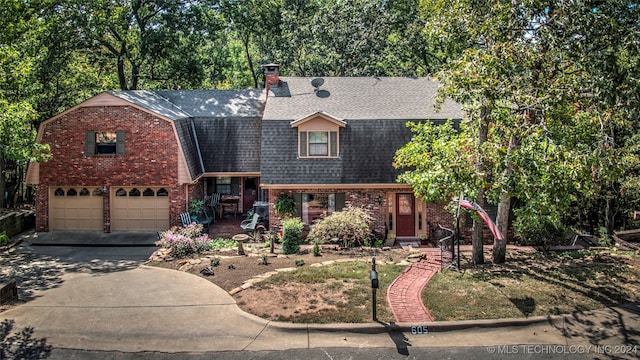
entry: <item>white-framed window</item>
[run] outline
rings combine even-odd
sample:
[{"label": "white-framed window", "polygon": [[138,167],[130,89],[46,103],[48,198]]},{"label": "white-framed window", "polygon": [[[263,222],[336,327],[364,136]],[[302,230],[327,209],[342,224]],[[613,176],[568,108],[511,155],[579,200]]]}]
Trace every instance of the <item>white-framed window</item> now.
[{"label": "white-framed window", "polygon": [[318,112],[297,120],[291,123],[291,127],[298,129],[298,158],[339,158],[340,154],[339,133],[342,128],[346,127],[346,122],[342,120],[323,112]]},{"label": "white-framed window", "polygon": [[299,131],[299,156],[303,158],[306,157],[338,157],[338,135],[337,131]]}]

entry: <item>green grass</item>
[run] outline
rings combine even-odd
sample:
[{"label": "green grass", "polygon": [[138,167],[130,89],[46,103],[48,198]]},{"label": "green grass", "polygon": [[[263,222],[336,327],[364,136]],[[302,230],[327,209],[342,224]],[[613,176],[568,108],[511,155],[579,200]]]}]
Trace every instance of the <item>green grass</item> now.
[{"label": "green grass", "polygon": [[[296,282],[312,287],[315,291],[322,292],[323,290],[342,291],[344,302],[333,301],[325,297],[325,301],[337,307],[337,309],[327,310],[304,314],[298,314],[285,318],[279,318],[274,320],[303,323],[332,323],[336,322],[353,323],[372,322],[372,291],[369,277],[372,265],[362,261],[354,261],[352,262],[343,262],[317,267],[302,267],[290,272],[279,273],[255,285],[260,288],[276,287],[289,282]],[[378,265],[377,270],[379,275],[380,287],[377,292],[377,318],[381,321],[395,321],[386,301],[386,291],[389,285],[397,278],[406,267],[397,265]]]},{"label": "green grass", "polygon": [[506,264],[468,269],[462,273],[450,271],[436,274],[424,289],[422,295],[425,305],[437,321],[454,320],[509,318],[519,318],[531,316],[560,314],[590,310],[623,303],[640,300],[640,272],[636,258],[598,253],[582,252],[581,254],[572,254],[554,255],[549,257],[531,256],[512,259]]}]

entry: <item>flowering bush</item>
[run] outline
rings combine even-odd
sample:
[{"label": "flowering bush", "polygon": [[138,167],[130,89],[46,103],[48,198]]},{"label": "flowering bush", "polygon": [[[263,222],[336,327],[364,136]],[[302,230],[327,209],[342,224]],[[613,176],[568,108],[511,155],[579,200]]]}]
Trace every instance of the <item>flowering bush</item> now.
[{"label": "flowering bush", "polygon": [[372,233],[370,227],[372,218],[367,211],[361,208],[353,207],[349,207],[341,211],[336,212],[316,222],[312,227],[307,237],[308,240],[320,243],[334,243],[341,242],[346,246],[361,245],[368,239],[372,237]]},{"label": "flowering bush", "polygon": [[202,233],[203,225],[193,223],[186,227],[174,227],[167,231],[160,234],[160,240],[155,244],[164,248],[170,249],[170,255],[177,257],[185,257],[195,253],[200,253],[209,250],[210,244],[208,235]]}]

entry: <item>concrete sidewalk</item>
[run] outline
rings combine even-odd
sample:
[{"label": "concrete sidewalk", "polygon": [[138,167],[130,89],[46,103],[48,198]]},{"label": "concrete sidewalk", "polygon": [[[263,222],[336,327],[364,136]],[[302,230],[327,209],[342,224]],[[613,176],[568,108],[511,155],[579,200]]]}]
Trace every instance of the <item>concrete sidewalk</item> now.
[{"label": "concrete sidewalk", "polygon": [[252,351],[326,347],[392,347],[483,346],[513,344],[605,345],[640,344],[640,308],[637,304],[580,314],[554,317],[492,321],[430,322],[415,324],[343,324],[313,325],[270,322],[241,311],[232,297],[220,288],[202,278],[182,272],[145,266],[125,271],[91,274],[73,273],[65,275],[59,287],[43,291],[34,300],[0,314],[0,319],[11,319],[15,321],[14,331],[27,327],[34,328],[33,338],[44,338],[47,344],[57,348],[131,352],[151,351],[175,353],[182,352],[208,352],[248,350]]}]

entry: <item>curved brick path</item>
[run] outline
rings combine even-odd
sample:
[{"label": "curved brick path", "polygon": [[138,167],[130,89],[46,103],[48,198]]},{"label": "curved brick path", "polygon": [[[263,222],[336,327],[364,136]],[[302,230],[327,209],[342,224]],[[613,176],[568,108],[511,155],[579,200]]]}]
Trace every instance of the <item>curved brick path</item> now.
[{"label": "curved brick path", "polygon": [[407,267],[399,277],[395,279],[388,289],[387,295],[387,299],[392,312],[397,322],[419,322],[434,321],[434,319],[424,304],[421,297],[421,293],[424,287],[435,273],[440,271],[440,251],[438,248],[437,252],[433,251],[426,252],[427,260],[422,260]]}]

